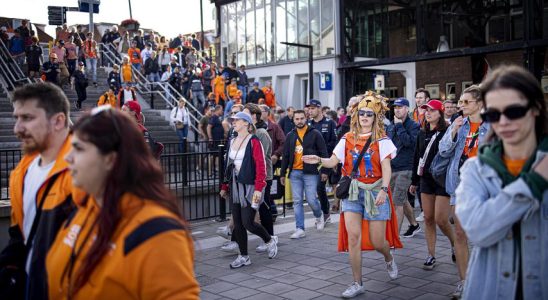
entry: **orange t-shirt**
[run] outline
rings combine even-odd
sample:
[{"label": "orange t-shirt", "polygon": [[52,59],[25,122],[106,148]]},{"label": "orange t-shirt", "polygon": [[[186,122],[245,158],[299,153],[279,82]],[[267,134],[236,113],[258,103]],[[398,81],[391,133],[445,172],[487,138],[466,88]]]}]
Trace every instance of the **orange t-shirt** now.
[{"label": "orange t-shirt", "polygon": [[478,147],[479,141],[479,137],[476,137],[475,141],[474,142],[474,146],[473,144],[471,149],[470,144],[474,138],[474,136],[479,135],[479,131],[478,131],[481,124],[481,123],[470,122],[470,129],[466,138],[465,142],[465,146],[463,150],[463,155],[467,156],[469,158],[477,156]]},{"label": "orange t-shirt", "polygon": [[132,82],[132,71],[131,67],[133,67],[129,64],[122,64],[121,69],[122,77],[122,81],[125,82]]},{"label": "orange t-shirt", "polygon": [[515,177],[519,175],[525,164],[527,160],[528,159],[511,159],[505,156],[504,156],[503,160],[506,167],[510,174],[511,174]]},{"label": "orange t-shirt", "polygon": [[[304,165],[302,160],[303,154],[303,148],[298,138],[295,145],[294,158],[292,170],[303,170]],[[306,126],[301,129],[296,129],[298,135],[301,140],[305,139],[304,138],[304,134],[307,132],[308,126]]]},{"label": "orange t-shirt", "polygon": [[415,108],[414,112],[413,110],[413,120],[421,125],[422,125],[423,122],[425,118],[425,113],[420,114],[418,108]]},{"label": "orange t-shirt", "polygon": [[263,86],[262,90],[265,95],[265,104],[270,107],[273,108],[277,107],[276,106],[276,101],[274,92],[272,88],[264,87]]}]

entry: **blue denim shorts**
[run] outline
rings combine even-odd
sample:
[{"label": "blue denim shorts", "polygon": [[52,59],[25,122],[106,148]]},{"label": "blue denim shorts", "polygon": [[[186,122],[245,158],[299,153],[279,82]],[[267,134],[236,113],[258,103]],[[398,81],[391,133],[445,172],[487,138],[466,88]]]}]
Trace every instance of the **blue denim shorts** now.
[{"label": "blue denim shorts", "polygon": [[[381,206],[377,206],[378,210],[379,210],[379,214],[375,216],[371,216],[365,211],[364,200],[364,190],[360,189],[357,201],[351,201],[347,199],[342,199],[342,212],[354,212],[362,214],[363,219],[371,221],[385,221],[391,219],[391,209],[390,202],[388,196],[385,202]],[[378,193],[376,192],[372,192],[375,199]]]}]

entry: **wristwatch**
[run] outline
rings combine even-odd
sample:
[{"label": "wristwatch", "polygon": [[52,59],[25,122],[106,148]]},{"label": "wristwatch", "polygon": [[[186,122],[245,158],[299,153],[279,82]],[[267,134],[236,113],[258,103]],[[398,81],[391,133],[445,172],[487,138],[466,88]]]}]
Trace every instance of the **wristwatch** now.
[{"label": "wristwatch", "polygon": [[382,188],[381,186],[381,190],[382,190],[387,193],[388,193],[388,187],[383,186]]}]

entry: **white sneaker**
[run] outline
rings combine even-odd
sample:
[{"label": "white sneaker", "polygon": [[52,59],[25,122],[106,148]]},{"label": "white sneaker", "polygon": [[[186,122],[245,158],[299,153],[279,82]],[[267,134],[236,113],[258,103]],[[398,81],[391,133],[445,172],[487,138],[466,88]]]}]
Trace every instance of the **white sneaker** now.
[{"label": "white sneaker", "polygon": [[352,298],[360,294],[366,293],[365,292],[365,287],[357,282],[353,282],[342,294],[342,297],[345,298]]},{"label": "white sneaker", "polygon": [[323,215],[318,218],[316,218],[316,222],[315,223],[317,230],[323,230],[325,226],[325,222],[323,216]]},{"label": "white sneaker", "polygon": [[420,214],[416,219],[417,222],[424,222],[424,212],[421,212]]},{"label": "white sneaker", "polygon": [[331,217],[330,213],[329,216],[328,214],[324,221],[325,224],[332,223]]},{"label": "white sneaker", "polygon": [[221,247],[221,251],[222,250],[226,252],[234,252],[238,253],[239,251],[239,247],[237,243],[235,242],[231,241]]},{"label": "white sneaker", "polygon": [[278,248],[277,245],[278,241],[278,237],[276,236],[271,236],[271,241],[266,244],[268,252],[268,255],[269,259],[275,258],[278,252]]},{"label": "white sneaker", "polygon": [[398,275],[398,268],[394,258],[393,258],[391,262],[386,262],[387,270],[390,278],[393,279],[397,279]]},{"label": "white sneaker", "polygon": [[463,280],[461,281],[459,281],[459,282],[456,289],[452,294],[452,299],[461,299],[464,286],[465,281]]},{"label": "white sneaker", "polygon": [[305,237],[305,231],[302,229],[298,228],[290,237],[292,239],[297,239]]},{"label": "white sneaker", "polygon": [[250,260],[249,256],[245,256],[239,255],[238,256],[230,265],[230,268],[233,269],[239,268],[243,266],[246,266],[251,264],[251,260]]},{"label": "white sneaker", "polygon": [[228,240],[232,239],[231,238],[231,231],[229,227],[228,228],[228,224],[227,226],[219,227],[216,232],[216,234]]},{"label": "white sneaker", "polygon": [[261,243],[261,244],[256,247],[256,252],[258,253],[262,253],[267,251],[267,247],[268,248],[266,243],[262,242]]}]

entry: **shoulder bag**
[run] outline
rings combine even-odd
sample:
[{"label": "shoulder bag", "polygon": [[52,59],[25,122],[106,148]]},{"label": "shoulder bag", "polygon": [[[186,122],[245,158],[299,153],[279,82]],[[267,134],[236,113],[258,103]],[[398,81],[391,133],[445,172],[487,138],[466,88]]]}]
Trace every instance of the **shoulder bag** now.
[{"label": "shoulder bag", "polygon": [[[371,143],[371,136],[367,141],[360,153],[356,162],[353,166],[352,170],[350,175],[343,176],[339,181],[336,191],[336,197],[339,199],[347,199],[349,196],[349,191],[350,185],[358,170],[359,164]],[[344,162],[343,163],[344,166]]]}]

